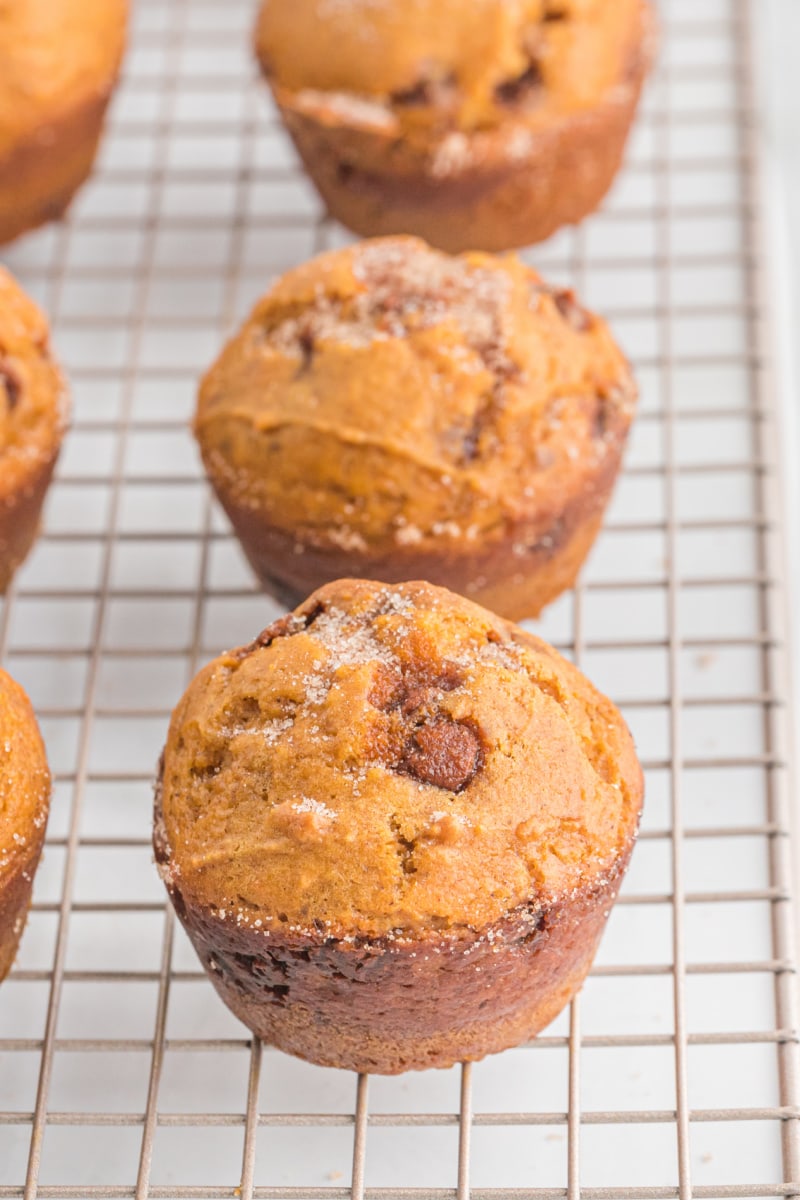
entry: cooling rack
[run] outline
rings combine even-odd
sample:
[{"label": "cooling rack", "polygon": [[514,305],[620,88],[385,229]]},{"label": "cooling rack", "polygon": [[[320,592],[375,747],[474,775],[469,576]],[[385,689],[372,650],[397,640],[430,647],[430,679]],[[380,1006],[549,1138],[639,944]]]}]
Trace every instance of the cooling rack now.
[{"label": "cooling rack", "polygon": [[6,252],[9,265],[52,315],[57,348],[71,378],[76,410],[38,546],[0,612],[0,654],[27,688],[40,714],[57,783],[46,852],[20,957],[0,996],[0,1197],[260,1197],[266,1200],[362,1200],[657,1200],[800,1195],[782,603],[780,503],[775,493],[775,425],[761,250],[749,8],[747,0],[670,0],[662,6],[661,68],[648,92],[625,172],[601,215],[531,252],[531,261],[607,314],[638,370],[642,407],[610,519],[578,589],[549,610],[540,629],[623,705],[647,769],[648,795],[641,840],[594,969],[580,998],[534,1044],[470,1067],[390,1079],[356,1077],[299,1063],[253,1042],[217,999],[168,909],[149,854],[150,783],[171,706],[200,662],[259,631],[277,612],[256,590],[226,524],[210,501],[187,429],[198,374],[273,274],[346,237],[327,222],[299,169],[248,57],[251,0],[135,0],[132,44],[97,173],[64,222],[27,238]]}]

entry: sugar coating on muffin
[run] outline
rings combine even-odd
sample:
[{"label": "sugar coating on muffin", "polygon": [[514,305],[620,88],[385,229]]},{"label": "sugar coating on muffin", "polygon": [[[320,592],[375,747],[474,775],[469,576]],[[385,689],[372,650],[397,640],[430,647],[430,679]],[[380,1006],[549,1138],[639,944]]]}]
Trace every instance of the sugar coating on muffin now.
[{"label": "sugar coating on muffin", "polygon": [[534,614],[573,580],[595,534],[619,465],[637,394],[629,367],[604,322],[583,308],[569,290],[552,288],[516,258],[473,254],[450,258],[411,238],[389,238],[335,251],[291,271],[268,292],[202,382],[195,427],[208,473],[258,574],[293,600],[342,573],[394,580],[421,576],[464,592],[516,619]]},{"label": "sugar coating on muffin", "polygon": [[37,531],[41,507],[59,451],[68,416],[68,401],[63,379],[50,353],[48,324],[44,315],[19,287],[8,272],[0,266],[0,594],[4,591],[15,569],[28,551]]},{"label": "sugar coating on muffin", "polygon": [[630,853],[641,802],[641,776],[630,736],[617,711],[578,671],[544,643],[466,601],[424,583],[387,587],[363,581],[343,581],[319,591],[301,610],[269,627],[255,643],[216,659],[197,676],[173,715],[159,788],[156,848],[167,883],[187,903],[203,905],[221,920],[251,930],[323,933],[342,939],[484,928],[523,905],[553,906],[582,890],[601,889],[618,876]]},{"label": "sugar coating on muffin", "polygon": [[13,961],[29,907],[33,878],[44,840],[50,798],[50,777],[44,748],[30,704],[22,689],[0,669],[0,980],[6,975]]}]

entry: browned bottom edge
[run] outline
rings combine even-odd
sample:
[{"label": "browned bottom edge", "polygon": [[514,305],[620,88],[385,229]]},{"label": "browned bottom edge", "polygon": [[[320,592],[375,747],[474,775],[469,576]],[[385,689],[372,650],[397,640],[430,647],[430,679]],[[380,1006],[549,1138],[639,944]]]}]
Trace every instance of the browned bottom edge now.
[{"label": "browned bottom edge", "polygon": [[0,982],[7,976],[14,962],[25,925],[32,897],[33,879],[41,850],[37,850],[33,858],[5,879],[0,881]]},{"label": "browned bottom edge", "polygon": [[36,471],[23,487],[4,498],[0,496],[0,595],[5,593],[16,570],[28,554],[37,536],[42,508],[57,460],[60,447],[57,447],[52,456],[37,467]]},{"label": "browned bottom edge", "polygon": [[625,864],[620,863],[613,879],[547,907],[524,905],[488,928],[437,934],[340,938],[273,925],[269,930],[246,927],[187,900],[173,882],[170,892],[178,915],[218,993],[232,1012],[266,1043],[317,1064],[362,1072],[389,1074],[432,1067],[444,1068],[519,1045],[543,1029],[565,1006],[581,986],[593,960]]},{"label": "browned bottom edge", "polygon": [[574,583],[600,529],[602,520],[619,468],[623,444],[619,439],[609,444],[601,468],[582,493],[574,497],[545,523],[540,514],[534,519],[509,522],[502,535],[477,544],[442,535],[435,545],[401,545],[395,542],[366,550],[344,550],[321,531],[314,535],[266,524],[263,515],[238,503],[219,489],[217,495],[226,511],[248,559],[264,587],[282,603],[293,608],[321,585],[341,577],[360,577],[391,583],[420,579],[449,588],[513,621],[538,617],[543,608]]},{"label": "browned bottom edge", "polygon": [[16,144],[0,162],[0,243],[8,242],[25,232],[62,215],[76,192],[91,172],[110,92],[99,91],[81,103],[55,117],[36,131],[36,135]]}]

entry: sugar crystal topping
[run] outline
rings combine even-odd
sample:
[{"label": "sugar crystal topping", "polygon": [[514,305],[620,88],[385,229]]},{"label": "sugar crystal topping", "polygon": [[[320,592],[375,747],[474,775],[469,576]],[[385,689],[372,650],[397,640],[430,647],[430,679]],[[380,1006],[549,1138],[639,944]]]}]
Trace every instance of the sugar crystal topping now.
[{"label": "sugar crystal topping", "polygon": [[404,240],[387,239],[364,244],[354,249],[353,274],[364,289],[344,300],[321,292],[303,313],[286,318],[267,330],[266,342],[281,352],[301,357],[322,341],[337,342],[356,348],[365,348],[377,341],[403,337],[449,322],[455,323],[469,347],[480,355],[487,369],[503,374],[515,370],[507,351],[503,314],[510,298],[511,282],[505,271],[471,264],[462,258],[451,257]]}]

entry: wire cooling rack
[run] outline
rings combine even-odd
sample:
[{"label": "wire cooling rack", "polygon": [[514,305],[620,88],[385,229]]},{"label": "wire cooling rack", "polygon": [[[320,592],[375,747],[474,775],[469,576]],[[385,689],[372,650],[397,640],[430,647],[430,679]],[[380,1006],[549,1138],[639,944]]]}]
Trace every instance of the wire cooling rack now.
[{"label": "wire cooling rack", "polygon": [[33,911],[15,971],[0,990],[0,1197],[213,1197],[528,1200],[686,1200],[690,1197],[776,1197],[800,1194],[795,1034],[780,578],[780,510],[773,493],[774,411],[766,360],[747,0],[667,0],[660,71],[646,98],[626,171],[601,215],[530,253],[531,261],[607,313],[636,366],[644,397],[625,470],[607,526],[579,588],[548,611],[541,630],[623,705],[647,768],[648,793],[642,838],[593,972],[579,1000],[533,1045],[460,1070],[372,1080],[308,1066],[254,1044],[217,999],[165,904],[149,853],[150,783],[170,708],[200,662],[262,629],[276,611],[256,590],[228,528],[210,501],[187,429],[198,374],[273,274],[345,237],[322,218],[248,58],[251,0],[136,0],[132,45],[97,173],[64,221],[9,248],[7,262],[52,314],[57,348],[71,378],[76,410],[38,546],[1,610],[0,653],[37,704],[55,774],[55,801]]}]

